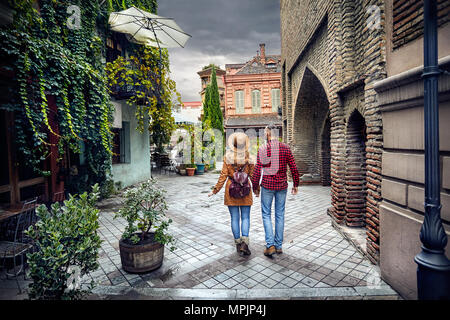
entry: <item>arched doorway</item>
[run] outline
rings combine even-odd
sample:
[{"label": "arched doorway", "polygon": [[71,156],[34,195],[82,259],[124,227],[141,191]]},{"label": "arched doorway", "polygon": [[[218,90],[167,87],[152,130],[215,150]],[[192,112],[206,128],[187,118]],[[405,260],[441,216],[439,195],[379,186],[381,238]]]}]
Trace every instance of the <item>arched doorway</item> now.
[{"label": "arched doorway", "polygon": [[364,226],[364,221],[366,202],[366,144],[367,140],[365,120],[358,110],[354,110],[349,118],[346,133],[346,142],[345,179],[345,189],[346,193],[345,208],[345,222],[347,226],[356,227],[360,227]]},{"label": "arched doorway", "polygon": [[301,184],[307,183],[322,184],[324,180],[329,181],[330,153],[329,149],[330,139],[330,124],[325,121],[329,112],[329,104],[326,92],[320,81],[317,77],[309,68],[305,68],[304,73],[299,90],[296,102],[294,117],[294,128],[292,146],[293,153],[296,161],[301,178]]}]

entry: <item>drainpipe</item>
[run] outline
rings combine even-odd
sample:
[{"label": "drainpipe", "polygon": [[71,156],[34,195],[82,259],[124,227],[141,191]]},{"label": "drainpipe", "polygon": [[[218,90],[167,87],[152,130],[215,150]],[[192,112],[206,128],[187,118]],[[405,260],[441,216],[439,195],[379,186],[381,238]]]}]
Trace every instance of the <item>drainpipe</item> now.
[{"label": "drainpipe", "polygon": [[418,265],[417,272],[417,288],[419,300],[433,300],[450,299],[450,261],[445,255],[444,250],[447,244],[447,237],[440,216],[441,207],[440,200],[440,185],[439,140],[438,91],[438,79],[440,72],[438,65],[437,48],[437,6],[435,0],[424,0],[424,68],[422,76],[424,80],[424,108],[425,142],[425,208],[424,221],[420,231],[420,239],[422,243],[422,250],[414,259]]}]

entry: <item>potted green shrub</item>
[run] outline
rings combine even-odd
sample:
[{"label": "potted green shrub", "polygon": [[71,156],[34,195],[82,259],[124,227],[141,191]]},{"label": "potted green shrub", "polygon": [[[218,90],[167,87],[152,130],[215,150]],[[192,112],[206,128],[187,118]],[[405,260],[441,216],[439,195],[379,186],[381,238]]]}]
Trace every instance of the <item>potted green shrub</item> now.
[{"label": "potted green shrub", "polygon": [[98,252],[101,245],[101,241],[98,232],[99,227],[98,216],[99,210],[95,208],[95,204],[99,197],[99,188],[97,184],[93,186],[91,194],[84,193],[78,197],[70,196],[62,206],[57,203],[52,204],[50,212],[44,204],[36,209],[38,221],[25,232],[32,240],[36,250],[27,254],[30,276],[32,280],[28,294],[30,299],[59,300],[80,299],[85,295],[89,294],[94,285],[92,281],[87,288],[82,288],[80,284],[82,277],[98,268]]},{"label": "potted green shrub", "polygon": [[[164,218],[168,208],[165,196],[165,190],[159,187],[155,179],[151,179],[136,187],[126,191],[124,205],[115,216],[123,218],[128,222],[119,244],[120,253],[123,270],[132,273],[142,273],[151,271],[157,269],[162,265],[164,254],[164,245],[174,243],[174,238],[166,232],[172,219],[165,220]],[[172,251],[176,248],[172,245],[170,249]]]}]

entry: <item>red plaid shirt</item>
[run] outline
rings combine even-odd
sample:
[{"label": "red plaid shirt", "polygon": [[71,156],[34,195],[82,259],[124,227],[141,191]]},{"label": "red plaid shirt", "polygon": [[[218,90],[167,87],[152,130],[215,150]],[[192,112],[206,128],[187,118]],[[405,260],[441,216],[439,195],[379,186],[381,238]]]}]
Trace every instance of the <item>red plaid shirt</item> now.
[{"label": "red plaid shirt", "polygon": [[252,177],[252,182],[253,190],[258,190],[261,173],[261,169],[263,168],[263,176],[261,184],[264,188],[274,190],[283,190],[288,187],[287,178],[287,165],[289,165],[295,187],[299,186],[299,175],[295,161],[289,146],[275,139],[267,143],[267,145],[260,148],[258,152],[256,165]]}]

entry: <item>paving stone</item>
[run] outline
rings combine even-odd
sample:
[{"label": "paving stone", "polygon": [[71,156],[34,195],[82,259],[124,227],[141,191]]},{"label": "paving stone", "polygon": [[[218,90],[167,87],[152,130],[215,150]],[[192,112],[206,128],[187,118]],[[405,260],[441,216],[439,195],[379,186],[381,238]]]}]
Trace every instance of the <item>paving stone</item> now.
[{"label": "paving stone", "polygon": [[208,280],[203,282],[203,283],[206,287],[211,288],[220,283],[218,282],[220,281],[218,281],[213,278],[209,279]]},{"label": "paving stone", "polygon": [[271,269],[265,269],[260,272],[260,273],[269,277],[276,273],[276,272]]},{"label": "paving stone", "polygon": [[284,268],[280,270],[279,273],[286,276],[289,276],[294,273],[294,271],[286,268]]},{"label": "paving stone", "polygon": [[274,280],[270,278],[265,278],[267,279],[264,279],[261,283],[268,288],[272,288],[273,286],[277,284],[277,281]]},{"label": "paving stone", "polygon": [[232,278],[230,278],[226,280],[221,283],[227,287],[227,288],[231,288],[237,285],[238,283],[237,281]]},{"label": "paving stone", "polygon": [[293,280],[299,281],[305,278],[305,275],[303,275],[297,272],[295,272],[293,273],[288,277],[293,279],[295,279]]},{"label": "paving stone", "polygon": [[288,287],[293,287],[297,282],[298,284],[298,281],[292,278],[288,277],[287,277],[279,282],[287,286]]},{"label": "paving stone", "polygon": [[258,273],[258,272],[252,269],[247,269],[242,272],[242,273],[244,276],[251,277],[256,274]]},{"label": "paving stone", "polygon": [[215,276],[214,279],[220,282],[222,282],[228,279],[230,277],[227,274],[223,273],[220,274]]},{"label": "paving stone", "polygon": [[238,274],[234,275],[236,276],[231,277],[238,282],[242,282],[248,279],[250,277],[243,275],[245,274],[240,273]]},{"label": "paving stone", "polygon": [[258,282],[260,282],[268,278],[266,275],[259,273],[256,274],[251,277],[251,278]]},{"label": "paving stone", "polygon": [[316,283],[317,285],[318,281],[314,279],[309,277],[305,277],[305,278],[301,280],[302,283],[307,285],[311,287],[313,287]]},{"label": "paving stone", "polygon": [[242,284],[245,288],[249,288],[250,289],[254,287],[254,286],[258,284],[258,282],[251,278],[250,278],[246,279],[246,280],[242,282]]},{"label": "paving stone", "polygon": [[357,286],[357,284],[358,284],[360,280],[351,276],[347,276],[343,278],[343,282],[344,281],[348,283],[352,286]]},{"label": "paving stone", "polygon": [[325,275],[321,273],[317,272],[312,272],[314,273],[309,274],[308,278],[309,277],[311,278],[319,281],[325,277]]}]

